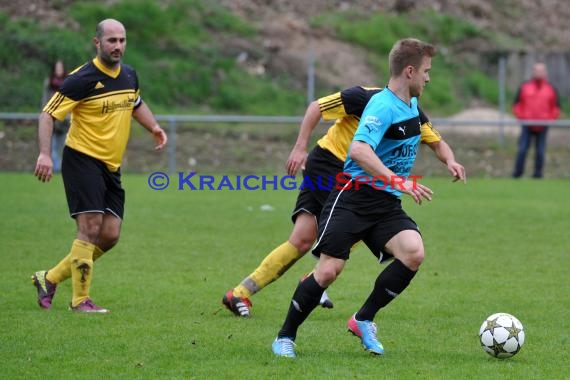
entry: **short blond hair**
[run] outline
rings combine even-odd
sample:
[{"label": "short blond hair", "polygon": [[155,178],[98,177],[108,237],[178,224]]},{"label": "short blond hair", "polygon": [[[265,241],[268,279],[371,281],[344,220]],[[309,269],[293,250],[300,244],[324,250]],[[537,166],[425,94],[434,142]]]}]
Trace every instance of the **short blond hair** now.
[{"label": "short blond hair", "polygon": [[434,45],[422,41],[414,38],[407,38],[399,40],[395,43],[389,54],[389,67],[391,76],[396,76],[402,73],[402,72],[407,66],[411,66],[417,69],[421,66],[424,57],[432,57],[437,53]]}]

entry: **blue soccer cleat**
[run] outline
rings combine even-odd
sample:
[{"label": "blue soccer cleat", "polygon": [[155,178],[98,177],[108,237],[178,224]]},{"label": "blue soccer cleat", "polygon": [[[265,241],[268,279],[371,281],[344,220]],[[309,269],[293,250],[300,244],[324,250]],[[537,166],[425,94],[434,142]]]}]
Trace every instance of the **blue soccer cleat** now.
[{"label": "blue soccer cleat", "polygon": [[295,344],[292,339],[287,337],[281,338],[276,338],[272,345],[272,350],[275,355],[282,357],[287,357],[292,358],[296,357],[295,348]]},{"label": "blue soccer cleat", "polygon": [[376,324],[371,321],[359,321],[355,319],[355,314],[347,321],[347,327],[349,332],[358,337],[360,337],[362,345],[365,350],[377,355],[381,355],[384,354],[384,349],[382,345],[377,338],[377,331]]}]

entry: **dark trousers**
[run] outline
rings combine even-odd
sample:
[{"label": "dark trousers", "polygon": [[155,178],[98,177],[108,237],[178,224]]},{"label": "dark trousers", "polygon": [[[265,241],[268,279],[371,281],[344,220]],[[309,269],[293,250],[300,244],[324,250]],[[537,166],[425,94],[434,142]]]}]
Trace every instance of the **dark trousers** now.
[{"label": "dark trousers", "polygon": [[526,156],[532,140],[534,137],[535,143],[535,163],[533,177],[538,178],[542,178],[546,146],[547,134],[548,128],[546,128],[542,131],[531,131],[529,127],[522,125],[521,134],[519,138],[518,149],[513,177],[517,178],[523,175]]}]

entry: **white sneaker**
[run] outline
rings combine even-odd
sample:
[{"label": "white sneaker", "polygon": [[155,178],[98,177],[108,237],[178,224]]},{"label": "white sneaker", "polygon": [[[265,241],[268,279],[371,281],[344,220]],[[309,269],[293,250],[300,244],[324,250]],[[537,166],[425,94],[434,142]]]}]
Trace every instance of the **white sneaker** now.
[{"label": "white sneaker", "polygon": [[326,291],[324,291],[319,302],[320,305],[324,308],[329,308],[329,309],[334,307],[332,300],[329,297]]}]

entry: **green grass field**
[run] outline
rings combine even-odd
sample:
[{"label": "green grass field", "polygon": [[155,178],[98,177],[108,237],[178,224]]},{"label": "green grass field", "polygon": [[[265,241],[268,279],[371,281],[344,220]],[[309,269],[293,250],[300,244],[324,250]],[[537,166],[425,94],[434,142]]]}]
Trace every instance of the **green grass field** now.
[{"label": "green grass field", "polygon": [[[68,216],[61,178],[42,185],[30,173],[0,173],[2,213],[0,232],[2,259],[0,282],[0,372],[4,379],[74,378],[93,379],[371,379],[568,379],[570,332],[569,303],[568,180],[470,179],[467,185],[450,182],[448,178],[427,178],[421,181],[435,191],[434,201],[418,206],[406,198],[404,207],[422,228],[427,259],[409,289],[377,316],[379,336],[387,351],[383,357],[372,357],[362,350],[358,340],[346,332],[345,321],[362,304],[381,268],[363,245],[356,249],[340,278],[328,289],[336,307],[331,310],[317,309],[298,331],[298,358],[291,360],[274,357],[269,347],[283,321],[291,295],[301,275],[313,268],[314,260],[308,256],[297,263],[284,277],[253,297],[253,318],[240,320],[221,307],[220,300],[225,291],[251,272],[270,249],[284,241],[291,230],[289,215],[296,196],[296,191],[179,191],[173,186],[161,192],[149,189],[146,175],[124,175],[127,203],[121,242],[96,265],[91,295],[95,302],[113,310],[110,315],[76,315],[67,310],[71,291],[69,281],[60,285],[51,312],[39,310],[29,276],[36,270],[49,268],[68,252],[76,227]],[[519,355],[502,361],[488,356],[479,346],[477,331],[485,317],[496,312],[511,312],[524,323],[527,340]],[[273,211],[261,211],[264,204],[273,206]]]}]

